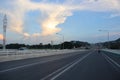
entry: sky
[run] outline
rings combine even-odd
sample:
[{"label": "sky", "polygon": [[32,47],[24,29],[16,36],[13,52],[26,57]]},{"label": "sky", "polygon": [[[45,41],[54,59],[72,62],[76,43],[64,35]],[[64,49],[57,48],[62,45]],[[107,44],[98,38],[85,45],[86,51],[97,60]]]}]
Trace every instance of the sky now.
[{"label": "sky", "polygon": [[0,0],[0,44],[2,44],[3,34],[3,19],[5,14],[7,17],[7,32],[6,36],[8,45],[10,43],[17,43],[34,44],[45,43],[49,43],[52,41],[55,43],[59,43],[63,41],[63,35],[64,37],[64,41],[68,41],[75,40],[84,41],[92,43],[108,41],[108,32],[109,34],[109,40],[114,40],[120,37],[120,0]]}]

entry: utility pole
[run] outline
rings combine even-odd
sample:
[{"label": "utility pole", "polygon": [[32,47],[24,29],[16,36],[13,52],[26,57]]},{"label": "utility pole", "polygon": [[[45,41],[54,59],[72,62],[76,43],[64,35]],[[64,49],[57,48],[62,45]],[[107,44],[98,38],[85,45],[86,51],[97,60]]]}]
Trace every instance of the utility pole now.
[{"label": "utility pole", "polygon": [[51,44],[53,50],[53,41],[51,41]]},{"label": "utility pole", "polygon": [[6,50],[6,34],[7,22],[7,17],[8,16],[4,15],[3,22],[3,50]]},{"label": "utility pole", "polygon": [[108,46],[107,44],[109,50],[110,47],[110,42],[109,44],[110,39],[109,41],[110,37],[110,35],[109,30],[98,30],[101,31],[107,32],[107,36]]},{"label": "utility pole", "polygon": [[[62,48],[64,49],[64,35],[62,34],[56,33],[57,35],[61,35],[63,40],[63,44]],[[62,44],[62,43],[61,42],[61,44]]]}]

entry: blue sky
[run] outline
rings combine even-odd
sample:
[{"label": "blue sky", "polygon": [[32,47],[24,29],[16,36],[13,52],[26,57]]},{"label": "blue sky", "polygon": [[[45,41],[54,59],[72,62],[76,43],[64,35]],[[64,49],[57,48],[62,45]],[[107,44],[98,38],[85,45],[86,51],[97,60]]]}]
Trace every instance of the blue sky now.
[{"label": "blue sky", "polygon": [[[111,36],[111,38],[110,36],[111,40],[115,39],[119,37],[119,35],[114,35],[113,37],[112,33],[117,32],[119,33],[120,31],[120,26],[119,28],[120,23],[119,20],[120,22],[120,17],[109,18],[110,13],[109,15],[109,13],[104,13],[92,12],[87,11],[83,11],[79,12],[75,12],[73,16],[69,17],[68,18],[66,21],[67,22],[60,26],[67,26],[65,27],[61,27],[64,29],[63,33],[66,32],[68,32],[64,34],[67,34],[69,37],[69,34],[71,34],[70,37],[72,38],[74,35],[75,39],[80,40],[88,41],[93,42],[95,41],[96,42],[104,40],[102,41],[106,41],[106,37],[108,37],[104,35],[107,35],[107,31],[106,32],[102,31],[104,32],[99,32],[100,28],[101,30],[108,30],[110,32]],[[98,40],[101,39],[102,39],[102,40]],[[73,24],[70,24],[71,23]],[[115,36],[117,37],[114,37]]]},{"label": "blue sky", "polygon": [[[54,43],[58,43],[62,41],[62,35],[64,35],[65,39],[65,41],[77,40],[82,41],[86,41],[91,43],[102,42],[107,40],[107,34],[109,31],[110,35],[110,40],[114,40],[120,37],[120,1],[118,0],[69,0],[1,0],[0,3],[0,45],[2,42],[2,33],[3,25],[2,21],[5,13],[7,16],[8,21],[7,32],[7,43],[19,43],[34,44],[45,43],[49,43],[54,40]],[[56,35],[56,33],[62,34],[61,35]],[[98,30],[103,30],[101,31]]]}]

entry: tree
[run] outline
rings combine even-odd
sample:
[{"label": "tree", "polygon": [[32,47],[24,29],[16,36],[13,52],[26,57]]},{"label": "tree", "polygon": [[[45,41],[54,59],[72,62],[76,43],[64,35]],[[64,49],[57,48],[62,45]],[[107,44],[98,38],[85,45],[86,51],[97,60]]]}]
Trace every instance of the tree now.
[{"label": "tree", "polygon": [[12,43],[14,44],[10,44],[6,45],[6,48],[9,49],[19,49],[21,47],[26,47],[26,45],[24,44]]},{"label": "tree", "polygon": [[65,42],[61,44],[61,48],[62,50],[64,45],[64,49],[72,49],[73,48],[73,44],[70,42]]}]

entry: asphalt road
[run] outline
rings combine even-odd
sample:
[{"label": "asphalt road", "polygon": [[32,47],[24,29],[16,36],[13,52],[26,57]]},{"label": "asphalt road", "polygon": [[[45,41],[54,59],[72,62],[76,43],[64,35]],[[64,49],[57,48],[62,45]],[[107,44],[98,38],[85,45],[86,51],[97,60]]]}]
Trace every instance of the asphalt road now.
[{"label": "asphalt road", "polygon": [[0,80],[120,80],[120,55],[107,52],[102,52],[98,53],[98,52],[94,50],[89,50],[91,51],[77,52],[73,52],[75,53],[57,55],[45,57],[35,58],[20,60],[13,61],[3,62],[0,63]]}]

